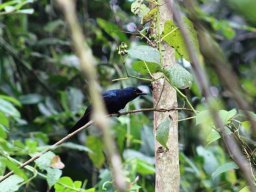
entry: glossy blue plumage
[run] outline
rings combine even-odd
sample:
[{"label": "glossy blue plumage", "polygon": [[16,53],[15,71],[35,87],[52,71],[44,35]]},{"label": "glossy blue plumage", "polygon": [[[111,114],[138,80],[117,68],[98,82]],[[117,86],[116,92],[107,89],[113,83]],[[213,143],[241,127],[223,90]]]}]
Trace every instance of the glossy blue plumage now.
[{"label": "glossy blue plumage", "polygon": [[[141,95],[145,95],[141,90],[135,87],[130,87],[123,89],[119,89],[111,90],[107,91],[102,94],[103,98],[108,114],[117,113],[126,106],[126,104]],[[69,132],[72,132],[86,124],[88,122],[89,122],[92,109],[92,108],[90,105],[85,112],[82,118],[71,128]]]}]

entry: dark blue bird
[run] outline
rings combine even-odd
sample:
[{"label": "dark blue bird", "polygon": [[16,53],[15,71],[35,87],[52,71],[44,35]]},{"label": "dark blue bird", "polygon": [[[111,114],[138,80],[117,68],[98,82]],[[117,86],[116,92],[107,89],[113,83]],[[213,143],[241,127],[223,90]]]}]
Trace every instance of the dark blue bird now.
[{"label": "dark blue bird", "polygon": [[[144,93],[139,89],[135,87],[130,87],[123,89],[119,89],[111,90],[104,92],[102,95],[105,105],[106,109],[108,114],[112,114],[117,113],[126,106],[126,104],[141,95],[145,95],[147,93]],[[84,125],[89,122],[92,110],[92,108],[90,105],[85,112],[83,116],[69,131],[69,133],[70,133],[76,130]]]}]

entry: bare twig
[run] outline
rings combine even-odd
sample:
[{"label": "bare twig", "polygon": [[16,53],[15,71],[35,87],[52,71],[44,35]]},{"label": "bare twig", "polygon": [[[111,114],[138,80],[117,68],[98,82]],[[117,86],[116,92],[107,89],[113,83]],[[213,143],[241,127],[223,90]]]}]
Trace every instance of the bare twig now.
[{"label": "bare twig", "polygon": [[[93,122],[91,121],[89,122],[85,125],[73,132],[64,137],[60,140],[48,148],[34,156],[25,162],[22,165],[21,164],[19,168],[21,169],[23,168],[40,157],[47,152],[53,149],[61,144],[70,138],[75,135],[82,130],[90,126]],[[13,174],[15,173],[12,171],[11,171],[5,175],[4,176],[0,178],[0,182],[4,181],[6,179]]]},{"label": "bare twig", "polygon": [[[85,129],[94,123],[95,122],[91,121],[89,122],[80,128],[69,134],[64,137],[60,140],[43,151],[34,156],[22,164],[21,164],[19,168],[21,169],[28,165],[34,161],[47,152],[54,149],[81,131]],[[184,110],[191,111],[190,109],[184,108],[172,108],[168,109],[160,108],[157,109],[153,108],[145,108],[143,109],[133,110],[116,114],[111,114],[107,116],[120,116],[124,115],[137,113],[142,112],[153,112],[151,111],[165,112],[179,110]],[[0,178],[0,182],[4,181],[6,179],[14,173],[15,172],[11,171],[8,173]]]},{"label": "bare twig", "polygon": [[[193,69],[195,73],[200,87],[208,103],[209,109],[214,120],[215,126],[220,129],[220,133],[227,149],[230,153],[231,158],[235,161],[243,173],[250,187],[251,191],[256,191],[255,183],[253,175],[252,175],[250,163],[247,160],[242,153],[238,145],[233,137],[233,135],[229,135],[225,133],[224,125],[218,113],[214,107],[210,103],[213,98],[213,96],[209,88],[208,79],[205,72],[202,68],[198,58],[195,52],[196,49],[193,44],[189,33],[186,28],[183,20],[179,10],[177,6],[169,0],[165,0],[172,11],[175,19],[179,28],[180,28],[181,32],[189,53]],[[198,36],[204,36],[208,35],[202,27],[198,22],[194,23],[197,27]],[[194,5],[191,0],[186,0],[187,6],[191,12],[195,15],[195,9]],[[206,42],[211,44],[213,42]],[[195,17],[194,19],[196,19],[196,15]]]}]

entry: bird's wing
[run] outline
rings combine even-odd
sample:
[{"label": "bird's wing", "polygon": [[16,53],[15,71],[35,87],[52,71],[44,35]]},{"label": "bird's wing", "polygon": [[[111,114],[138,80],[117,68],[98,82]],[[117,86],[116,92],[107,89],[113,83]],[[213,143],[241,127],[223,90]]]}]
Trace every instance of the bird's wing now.
[{"label": "bird's wing", "polygon": [[109,90],[111,91],[107,91],[102,94],[104,100],[108,98],[112,98],[117,96],[117,94],[115,90]]}]

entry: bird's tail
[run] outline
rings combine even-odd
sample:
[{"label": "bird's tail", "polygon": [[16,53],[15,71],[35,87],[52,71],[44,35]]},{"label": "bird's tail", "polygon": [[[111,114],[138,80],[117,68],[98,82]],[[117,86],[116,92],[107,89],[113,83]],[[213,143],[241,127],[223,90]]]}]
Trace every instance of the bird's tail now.
[{"label": "bird's tail", "polygon": [[90,121],[90,113],[86,112],[85,113],[81,119],[70,129],[68,133],[71,133],[75,131],[86,124]]}]

